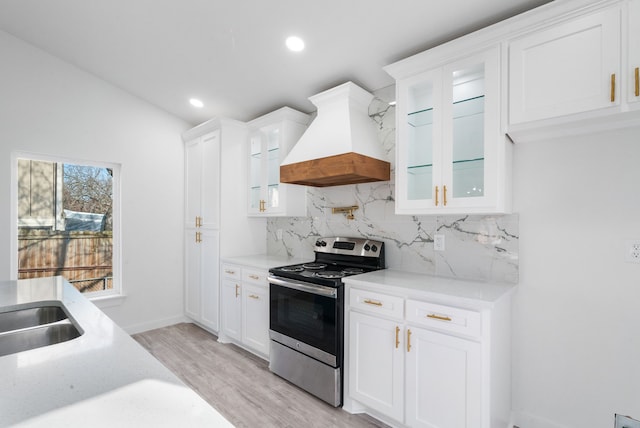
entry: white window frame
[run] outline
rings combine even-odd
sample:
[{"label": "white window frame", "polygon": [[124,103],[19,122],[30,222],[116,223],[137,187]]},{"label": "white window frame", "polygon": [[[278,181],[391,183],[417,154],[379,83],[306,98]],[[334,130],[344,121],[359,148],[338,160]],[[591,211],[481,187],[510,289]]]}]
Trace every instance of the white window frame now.
[{"label": "white window frame", "polygon": [[82,293],[100,307],[107,307],[121,303],[124,297],[122,286],[121,269],[121,185],[120,181],[121,175],[121,164],[99,161],[92,161],[25,152],[12,152],[11,161],[11,265],[10,279],[17,280],[18,265],[18,159],[26,159],[51,162],[62,164],[68,164],[92,166],[112,169],[113,173],[113,204],[112,211],[113,225],[112,256],[113,278],[113,288],[109,290]]}]

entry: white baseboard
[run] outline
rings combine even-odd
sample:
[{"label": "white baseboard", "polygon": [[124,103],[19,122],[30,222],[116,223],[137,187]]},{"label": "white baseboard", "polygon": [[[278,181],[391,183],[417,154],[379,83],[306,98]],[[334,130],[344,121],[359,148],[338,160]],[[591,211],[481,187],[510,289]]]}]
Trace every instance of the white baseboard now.
[{"label": "white baseboard", "polygon": [[520,428],[572,428],[542,417],[534,415],[527,412],[521,411],[519,412],[513,412],[509,428],[513,428],[517,427]]},{"label": "white baseboard", "polygon": [[146,322],[128,326],[122,326],[123,330],[130,335],[139,333],[154,329],[160,328],[184,322],[193,322],[192,320],[184,316],[179,316],[175,317],[148,321]]}]

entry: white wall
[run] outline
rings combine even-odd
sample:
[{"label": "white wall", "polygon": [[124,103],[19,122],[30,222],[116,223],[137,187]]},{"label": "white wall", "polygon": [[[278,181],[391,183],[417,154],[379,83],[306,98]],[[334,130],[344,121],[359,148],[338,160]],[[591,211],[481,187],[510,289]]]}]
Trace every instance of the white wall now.
[{"label": "white wall", "polygon": [[183,317],[183,243],[182,236],[183,212],[183,144],[180,136],[190,125],[84,72],[0,31],[0,161],[0,206],[4,207],[0,214],[0,278],[10,278],[10,237],[12,225],[10,221],[11,153],[17,151],[51,155],[89,161],[96,160],[121,164],[122,210],[122,273],[123,289],[127,297],[122,305],[104,309],[119,325],[132,332],[175,322]]},{"label": "white wall", "polygon": [[515,296],[513,340],[514,407],[518,415],[516,422],[522,428],[592,428],[613,427],[614,412],[640,418],[640,265],[624,262],[624,244],[626,239],[640,239],[640,129],[628,129],[613,132],[514,146],[514,209],[520,216],[520,282]]}]

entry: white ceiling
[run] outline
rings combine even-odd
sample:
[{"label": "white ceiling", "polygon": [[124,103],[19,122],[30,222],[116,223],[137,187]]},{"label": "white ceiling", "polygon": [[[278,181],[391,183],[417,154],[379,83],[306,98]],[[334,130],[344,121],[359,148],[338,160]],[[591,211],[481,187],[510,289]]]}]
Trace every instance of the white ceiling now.
[{"label": "white ceiling", "polygon": [[[307,97],[350,80],[372,91],[391,85],[393,81],[381,67],[461,35],[542,4],[549,0],[266,0],[0,0],[0,28],[141,98],[195,125],[215,116],[222,116],[246,121],[285,105],[310,113],[315,109]],[[285,37],[295,33],[305,40],[306,50],[300,53],[289,52],[284,45]],[[189,106],[190,97],[202,98],[206,106],[199,110]]]}]

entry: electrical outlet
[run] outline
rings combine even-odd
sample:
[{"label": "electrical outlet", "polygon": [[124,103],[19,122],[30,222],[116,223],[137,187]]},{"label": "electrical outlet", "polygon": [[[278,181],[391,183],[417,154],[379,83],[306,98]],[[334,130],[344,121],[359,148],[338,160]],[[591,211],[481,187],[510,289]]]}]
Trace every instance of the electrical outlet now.
[{"label": "electrical outlet", "polygon": [[437,251],[445,251],[445,235],[441,234],[435,234],[433,238],[434,238],[434,250]]},{"label": "electrical outlet", "polygon": [[640,428],[640,421],[633,419],[630,417],[617,414],[615,414],[615,428]]},{"label": "electrical outlet", "polygon": [[640,240],[627,240],[625,248],[626,251],[625,256],[625,261],[632,263],[640,263]]},{"label": "electrical outlet", "polygon": [[281,229],[277,229],[276,233],[276,237],[278,241],[281,241],[283,238],[283,230]]}]

